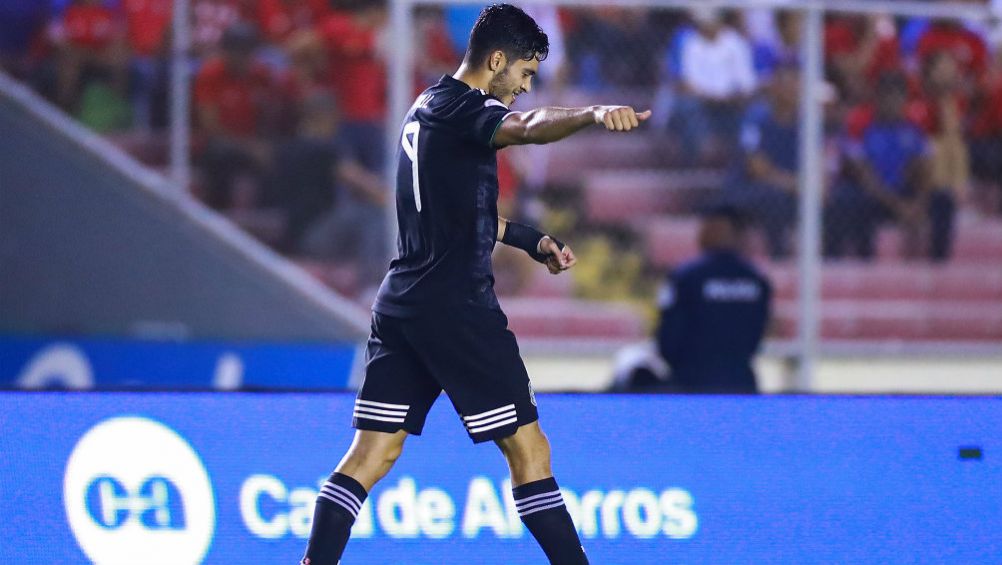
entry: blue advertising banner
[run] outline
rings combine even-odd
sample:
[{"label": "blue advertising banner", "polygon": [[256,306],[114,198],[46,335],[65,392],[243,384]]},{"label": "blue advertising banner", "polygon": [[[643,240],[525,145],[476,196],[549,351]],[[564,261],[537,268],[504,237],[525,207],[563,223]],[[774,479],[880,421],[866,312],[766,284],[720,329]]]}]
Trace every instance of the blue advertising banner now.
[{"label": "blue advertising banner", "polygon": [[0,388],[99,389],[239,389],[347,389],[356,351],[355,344],[302,344],[194,341],[175,342],[108,338],[41,338],[14,336],[0,336]]},{"label": "blue advertising banner", "polygon": [[[915,563],[998,564],[1002,554],[1002,398],[709,397],[539,395],[542,423],[554,447],[554,469],[591,561],[598,565],[682,563]],[[352,398],[349,394],[183,393],[10,393],[0,394],[0,563],[206,564],[293,564],[303,554],[317,491],[349,443]],[[540,564],[546,561],[514,512],[503,458],[491,444],[472,446],[447,400],[442,399],[433,410],[422,436],[409,438],[398,466],[372,492],[357,520],[343,563],[350,565]]]}]

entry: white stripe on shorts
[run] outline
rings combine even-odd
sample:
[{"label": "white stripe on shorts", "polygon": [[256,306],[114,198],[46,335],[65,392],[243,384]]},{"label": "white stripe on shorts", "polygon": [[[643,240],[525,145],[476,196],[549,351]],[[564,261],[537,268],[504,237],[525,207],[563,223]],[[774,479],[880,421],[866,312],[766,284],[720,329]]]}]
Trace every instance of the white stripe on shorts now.
[{"label": "white stripe on shorts", "polygon": [[355,411],[378,415],[402,417],[406,416],[407,412],[406,410],[387,410],[367,407],[365,406],[356,406]]},{"label": "white stripe on shorts", "polygon": [[357,418],[368,419],[378,421],[397,423],[404,423],[405,421],[404,417],[394,418],[381,416],[371,415],[355,411],[352,415]]},{"label": "white stripe on shorts", "polygon": [[371,401],[360,399],[356,399],[355,402],[356,406],[359,405],[365,405],[380,408],[392,409],[405,410],[405,411],[409,409],[409,405],[394,404]]},{"label": "white stripe on shorts", "polygon": [[516,411],[513,409],[506,412],[499,414],[471,423],[463,422],[468,428],[477,427],[482,427],[494,422],[516,416]]},{"label": "white stripe on shorts", "polygon": [[517,417],[513,412],[510,418],[488,425],[480,427],[472,427],[472,426],[468,428],[469,433],[473,434],[488,431],[497,428],[502,427],[509,424],[517,422]]},{"label": "white stripe on shorts", "polygon": [[462,417],[463,421],[472,425],[476,425],[476,421],[486,418],[504,411],[510,411],[514,412],[515,408],[515,404],[510,404],[505,406],[478,414]]}]

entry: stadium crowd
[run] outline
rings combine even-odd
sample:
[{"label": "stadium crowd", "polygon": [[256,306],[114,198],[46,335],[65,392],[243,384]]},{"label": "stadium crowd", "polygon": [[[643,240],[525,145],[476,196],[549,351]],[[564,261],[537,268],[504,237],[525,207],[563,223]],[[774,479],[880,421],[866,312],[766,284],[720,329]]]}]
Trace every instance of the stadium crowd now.
[{"label": "stadium crowd", "polygon": [[[387,105],[386,59],[393,52],[386,3],[376,0],[191,0],[194,141],[193,158],[198,174],[191,190],[210,205],[221,210],[281,209],[284,229],[274,245],[296,255],[335,259],[347,249],[357,257],[382,257],[387,186],[384,169]],[[1002,61],[998,32],[984,24],[882,16],[830,15],[825,19],[825,186],[824,245],[826,257],[873,257],[877,227],[892,222],[904,232],[905,256],[942,261],[950,258],[954,219],[959,208],[998,215],[1002,198]],[[675,139],[678,167],[714,166],[726,171],[718,199],[745,212],[762,228],[769,256],[780,259],[791,255],[797,193],[801,17],[795,12],[697,10],[688,12],[615,7],[559,8],[529,7],[551,36],[552,50],[540,80],[547,89],[584,91],[598,100],[619,89],[647,92],[656,112],[654,140]],[[6,0],[0,4],[0,65],[99,132],[142,131],[160,135],[166,126],[172,1],[168,0]],[[418,90],[456,68],[478,7],[421,7],[416,16],[415,81]],[[519,181],[512,165],[501,163],[502,198],[511,200]],[[380,276],[380,260],[366,277]]]}]

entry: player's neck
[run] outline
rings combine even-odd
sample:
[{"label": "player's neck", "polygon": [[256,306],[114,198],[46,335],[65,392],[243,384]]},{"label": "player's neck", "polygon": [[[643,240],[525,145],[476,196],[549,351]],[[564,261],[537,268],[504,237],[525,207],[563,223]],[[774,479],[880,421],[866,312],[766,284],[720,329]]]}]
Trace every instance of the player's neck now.
[{"label": "player's neck", "polygon": [[491,74],[487,71],[475,69],[464,62],[463,62],[457,71],[452,75],[455,79],[465,83],[472,88],[487,91],[489,87],[491,79]]}]

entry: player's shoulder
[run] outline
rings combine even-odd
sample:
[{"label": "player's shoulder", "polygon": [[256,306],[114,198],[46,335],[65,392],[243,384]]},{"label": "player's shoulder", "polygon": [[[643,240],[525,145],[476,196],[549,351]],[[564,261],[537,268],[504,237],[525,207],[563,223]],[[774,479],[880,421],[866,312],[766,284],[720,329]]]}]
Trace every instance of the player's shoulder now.
[{"label": "player's shoulder", "polygon": [[415,104],[416,110],[423,111],[447,120],[452,117],[483,107],[499,106],[504,107],[503,103],[488,95],[485,91],[471,87],[460,81],[448,75],[443,75],[439,82],[425,90],[418,98]]}]

